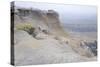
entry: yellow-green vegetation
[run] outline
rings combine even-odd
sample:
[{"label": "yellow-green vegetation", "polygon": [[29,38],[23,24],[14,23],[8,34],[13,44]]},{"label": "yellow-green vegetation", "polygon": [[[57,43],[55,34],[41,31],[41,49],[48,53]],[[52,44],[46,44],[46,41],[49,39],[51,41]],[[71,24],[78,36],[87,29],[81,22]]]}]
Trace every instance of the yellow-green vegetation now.
[{"label": "yellow-green vegetation", "polygon": [[16,29],[19,30],[23,30],[29,33],[30,34],[32,34],[33,33],[35,29],[32,25],[33,24],[27,23],[24,23],[16,25]]}]

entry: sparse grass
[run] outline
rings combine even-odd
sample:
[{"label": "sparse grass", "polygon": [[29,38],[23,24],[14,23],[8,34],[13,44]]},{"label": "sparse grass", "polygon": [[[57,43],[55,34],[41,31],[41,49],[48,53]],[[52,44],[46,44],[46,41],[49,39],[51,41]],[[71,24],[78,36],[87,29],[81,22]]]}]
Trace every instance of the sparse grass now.
[{"label": "sparse grass", "polygon": [[29,33],[30,34],[32,34],[33,33],[35,29],[32,25],[33,24],[28,23],[24,23],[22,24],[18,24],[16,27],[17,30],[23,30]]}]

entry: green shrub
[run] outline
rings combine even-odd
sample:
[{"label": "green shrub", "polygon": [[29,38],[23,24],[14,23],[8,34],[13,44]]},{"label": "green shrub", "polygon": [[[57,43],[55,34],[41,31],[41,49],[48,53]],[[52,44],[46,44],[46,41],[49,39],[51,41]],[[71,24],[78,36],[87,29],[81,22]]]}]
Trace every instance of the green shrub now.
[{"label": "green shrub", "polygon": [[25,23],[24,24],[20,24],[16,26],[17,30],[23,30],[29,33],[30,34],[32,34],[33,33],[35,29],[32,25],[33,24]]}]

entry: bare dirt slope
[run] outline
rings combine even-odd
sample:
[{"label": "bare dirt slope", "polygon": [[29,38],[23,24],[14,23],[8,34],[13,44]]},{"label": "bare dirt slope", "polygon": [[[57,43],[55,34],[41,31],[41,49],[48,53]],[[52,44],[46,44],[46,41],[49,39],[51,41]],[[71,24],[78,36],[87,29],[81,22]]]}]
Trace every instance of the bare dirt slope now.
[{"label": "bare dirt slope", "polygon": [[97,42],[96,41],[88,42],[84,42],[86,41],[82,40],[75,38],[75,39],[71,37],[68,36],[63,29],[60,24],[61,23],[59,19],[59,14],[56,12],[52,10],[44,11],[37,9],[32,9],[20,8],[16,8],[15,12],[14,13],[14,42],[15,58],[15,65],[21,65],[38,64],[58,63],[73,62],[78,62],[85,61],[96,60],[96,56],[93,52],[93,50],[87,45],[90,45],[91,42],[93,45]]}]

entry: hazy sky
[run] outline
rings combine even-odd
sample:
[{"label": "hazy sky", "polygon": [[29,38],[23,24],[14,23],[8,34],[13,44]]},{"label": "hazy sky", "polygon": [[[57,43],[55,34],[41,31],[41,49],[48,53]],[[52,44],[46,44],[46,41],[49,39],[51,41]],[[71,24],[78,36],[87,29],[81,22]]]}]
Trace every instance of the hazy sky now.
[{"label": "hazy sky", "polygon": [[70,5],[56,4],[43,3],[31,2],[25,2],[21,1],[19,2],[15,2],[16,7],[17,6],[29,8],[36,8],[44,10],[49,10],[50,9],[54,10],[59,13],[61,21],[61,22],[66,23],[83,23],[81,24],[86,23],[91,24],[93,24],[91,23],[96,24],[97,18],[96,14],[97,16],[97,7],[95,6],[90,6],[76,5]]}]

